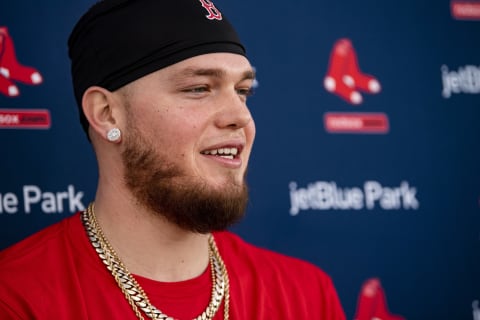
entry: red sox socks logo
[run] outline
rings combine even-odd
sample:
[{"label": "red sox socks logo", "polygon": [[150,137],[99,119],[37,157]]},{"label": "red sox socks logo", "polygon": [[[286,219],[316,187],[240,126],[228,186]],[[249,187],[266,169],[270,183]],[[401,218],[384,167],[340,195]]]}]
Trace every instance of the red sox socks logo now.
[{"label": "red sox socks logo", "polygon": [[372,76],[361,72],[359,67],[356,53],[350,40],[348,39],[340,39],[335,43],[330,56],[329,69],[324,79],[324,86],[326,90],[339,96],[352,104],[360,104],[363,100],[362,96],[358,90],[373,94],[378,93],[381,89],[380,83]]},{"label": "red sox socks logo", "polygon": [[202,4],[203,7],[208,11],[208,15],[206,15],[206,18],[210,20],[222,20],[222,15],[221,13],[215,6],[212,1],[206,0],[199,0]]},{"label": "red sox socks logo", "polygon": [[13,42],[6,27],[0,27],[0,93],[10,97],[14,97],[19,95],[18,87],[12,81],[16,81],[30,85],[37,85],[43,82],[41,74],[34,68],[22,65],[18,62],[15,53]]},{"label": "red sox socks logo", "polygon": [[388,311],[386,299],[384,291],[380,283],[379,279],[375,278],[366,280],[363,285],[360,294],[358,302],[357,309],[354,320],[405,320],[402,316],[397,315],[393,315]]}]

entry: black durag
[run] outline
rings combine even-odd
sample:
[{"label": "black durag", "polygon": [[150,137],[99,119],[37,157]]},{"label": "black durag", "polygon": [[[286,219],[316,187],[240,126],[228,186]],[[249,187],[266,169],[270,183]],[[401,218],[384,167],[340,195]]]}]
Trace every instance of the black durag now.
[{"label": "black durag", "polygon": [[68,40],[69,53],[74,92],[79,109],[82,127],[88,133],[88,122],[82,110],[82,98],[85,91],[92,86],[99,86],[113,91],[147,74],[197,55],[218,52],[225,52],[245,55],[245,48],[241,43],[237,34],[222,12],[209,0],[103,0],[91,7],[80,19],[74,28]]}]

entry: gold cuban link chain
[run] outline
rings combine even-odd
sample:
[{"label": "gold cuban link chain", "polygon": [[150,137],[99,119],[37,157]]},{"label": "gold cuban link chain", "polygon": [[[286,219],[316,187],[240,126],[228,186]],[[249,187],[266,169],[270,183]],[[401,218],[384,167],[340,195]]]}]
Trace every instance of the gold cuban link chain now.
[{"label": "gold cuban link chain", "polygon": [[[111,273],[122,292],[135,313],[138,319],[144,319],[140,311],[141,309],[150,319],[175,320],[162,312],[152,304],[150,302],[147,295],[119,258],[115,251],[106,238],[96,219],[94,211],[94,204],[93,201],[81,215],[82,222],[92,245],[103,263]],[[212,289],[211,300],[205,311],[193,320],[212,320],[219,308],[224,297],[225,298],[224,311],[224,319],[229,320],[229,302],[230,298],[228,273],[219,252],[212,234],[209,237],[209,256],[212,280]]]}]

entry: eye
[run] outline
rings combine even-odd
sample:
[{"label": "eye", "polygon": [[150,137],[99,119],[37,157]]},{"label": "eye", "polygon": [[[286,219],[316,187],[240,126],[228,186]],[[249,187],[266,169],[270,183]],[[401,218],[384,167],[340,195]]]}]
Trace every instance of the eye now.
[{"label": "eye", "polygon": [[193,87],[182,90],[183,92],[190,93],[201,93],[208,92],[209,90],[209,88],[205,86],[196,86],[198,87]]},{"label": "eye", "polygon": [[237,93],[242,96],[247,97],[253,95],[254,91],[252,87],[247,87],[245,88],[241,88],[237,89]]}]

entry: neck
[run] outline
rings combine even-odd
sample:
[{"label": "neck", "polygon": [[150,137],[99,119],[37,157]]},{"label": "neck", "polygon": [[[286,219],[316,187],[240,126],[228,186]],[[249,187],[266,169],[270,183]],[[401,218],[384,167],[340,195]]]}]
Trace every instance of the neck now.
[{"label": "neck", "polygon": [[203,273],[208,266],[208,235],[186,231],[167,221],[160,215],[150,212],[131,198],[131,195],[123,193],[117,190],[114,197],[109,197],[98,190],[96,198],[94,211],[100,228],[118,256],[131,273],[155,280],[166,282],[173,282],[187,280],[198,276]]}]

